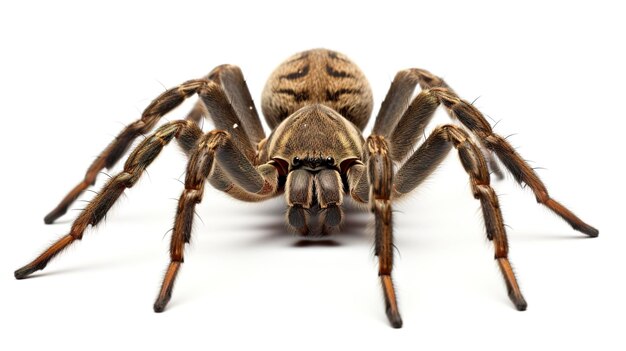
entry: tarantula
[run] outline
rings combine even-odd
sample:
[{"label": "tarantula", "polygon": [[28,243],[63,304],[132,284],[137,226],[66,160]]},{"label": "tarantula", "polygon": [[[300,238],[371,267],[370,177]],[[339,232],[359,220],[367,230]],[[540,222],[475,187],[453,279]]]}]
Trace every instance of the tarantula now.
[{"label": "tarantula", "polygon": [[[82,237],[87,227],[97,225],[122,193],[136,183],[144,171],[172,139],[176,139],[189,158],[183,192],[179,199],[171,241],[170,262],[154,305],[154,311],[162,312],[170,299],[175,279],[183,261],[184,247],[190,240],[195,205],[202,201],[205,182],[239,200],[255,202],[285,194],[288,224],[304,237],[316,235],[311,229],[317,226],[322,235],[328,234],[342,222],[344,195],[368,206],[375,218],[375,253],[379,261],[379,271],[388,319],[394,328],[403,326],[391,276],[393,261],[392,202],[415,189],[430,175],[454,146],[469,177],[473,196],[480,201],[488,239],[494,242],[496,260],[502,273],[511,300],[519,311],[528,307],[509,263],[507,237],[497,197],[490,183],[490,171],[500,175],[497,158],[519,183],[530,187],[539,202],[557,214],[577,230],[591,237],[597,237],[599,232],[549,196],[546,188],[535,172],[503,138],[493,132],[491,126],[474,106],[461,98],[440,78],[423,69],[406,69],[396,75],[378,113],[371,135],[365,139],[362,134],[372,112],[373,100],[369,83],[359,68],[344,55],[324,49],[314,49],[296,54],[283,63],[271,74],[262,94],[262,111],[272,133],[266,137],[241,70],[233,65],[218,66],[204,78],[188,81],[161,94],[144,111],[140,119],[127,126],[90,166],[84,178],[45,219],[45,223],[51,223],[64,214],[69,206],[85,189],[94,184],[98,173],[104,168],[111,168],[124,154],[136,137],[154,129],[161,117],[195,94],[201,98],[185,119],[165,123],[137,146],[127,159],[122,172],[112,177],[72,224],[70,231],[29,264],[15,271],[15,278],[21,279],[44,267],[60,252]],[[462,126],[451,124],[439,126],[413,151],[434,113],[441,104]],[[204,116],[209,116],[217,128],[204,134],[198,125]],[[422,90],[413,98],[413,92],[418,84]]]}]

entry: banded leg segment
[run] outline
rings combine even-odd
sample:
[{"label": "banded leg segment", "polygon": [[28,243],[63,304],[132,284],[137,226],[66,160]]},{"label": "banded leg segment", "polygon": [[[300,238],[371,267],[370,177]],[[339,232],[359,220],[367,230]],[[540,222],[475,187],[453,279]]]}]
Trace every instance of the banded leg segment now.
[{"label": "banded leg segment", "polygon": [[575,229],[591,237],[597,237],[599,233],[597,229],[584,222],[566,207],[550,197],[546,187],[535,172],[522,158],[506,140],[493,132],[491,127],[479,110],[466,101],[461,99],[452,91],[446,88],[435,88],[430,90],[436,94],[442,104],[466,127],[477,136],[483,145],[495,153],[519,184],[527,184],[533,191],[538,203],[542,204],[558,215]]},{"label": "banded leg segment", "polygon": [[518,310],[525,310],[527,305],[508,260],[508,241],[498,199],[493,189],[490,185],[490,178],[487,164],[480,149],[463,129],[452,125],[446,125],[437,128],[399,171],[396,178],[396,192],[406,193],[411,191],[421,183],[442,161],[451,149],[450,144],[457,149],[462,165],[469,176],[473,196],[480,201],[486,230],[487,237],[494,242],[495,256],[504,278],[510,298]]},{"label": "banded leg segment", "polygon": [[[210,153],[199,153],[196,150],[190,159],[188,164],[184,190],[179,200],[175,219],[175,223],[170,245],[170,263],[166,271],[161,288],[153,307],[155,312],[162,312],[169,301],[171,297],[173,286],[179,270],[184,258],[184,245],[190,241],[191,230],[194,213],[195,205],[201,202],[204,190],[205,181],[209,174],[213,166],[214,157],[212,148]],[[205,137],[200,143],[197,150],[201,150],[210,147]]]},{"label": "banded leg segment", "polygon": [[[399,76],[409,77],[418,82],[423,91],[414,99],[413,104],[419,99],[424,99],[424,102],[408,108],[397,123],[392,132],[392,144],[394,160],[401,160],[418,139],[419,135],[409,136],[406,131],[423,131],[423,125],[435,106],[432,101],[433,96],[439,104],[443,104],[449,114],[460,122],[477,137],[480,145],[490,151],[484,152],[491,169],[500,178],[497,171],[497,164],[491,155],[492,151],[520,184],[526,184],[532,189],[538,202],[542,204],[558,215],[575,229],[591,237],[596,237],[599,233],[597,229],[584,222],[566,207],[550,197],[546,187],[535,172],[522,158],[505,139],[494,133],[490,125],[479,110],[470,103],[462,99],[440,78],[425,70],[419,69],[411,69],[398,73]],[[411,108],[420,112],[411,112]],[[417,108],[420,104],[423,108]]]},{"label": "banded leg segment", "polygon": [[201,137],[196,148],[193,152],[188,163],[185,182],[185,188],[179,200],[170,247],[170,262],[154,305],[154,312],[162,312],[165,308],[171,297],[175,280],[179,270],[184,260],[184,250],[185,244],[190,242],[195,206],[202,201],[204,190],[204,184],[218,166],[231,178],[230,184],[224,184],[225,189],[236,187],[243,192],[247,192],[252,196],[268,198],[275,194],[278,185],[278,172],[273,166],[263,165],[256,168],[251,163],[235,145],[230,134],[223,131],[212,131]]},{"label": "banded leg segment", "polygon": [[217,128],[227,131],[233,135],[235,141],[250,160],[254,159],[256,152],[255,147],[257,142],[265,137],[260,121],[241,71],[236,66],[222,65],[213,70],[206,79],[192,80],[186,82],[159,95],[144,111],[140,119],[127,126],[100,154],[88,169],[83,180],[72,189],[62,200],[44,219],[45,223],[50,224],[66,213],[68,208],[82,193],[86,189],[95,183],[98,174],[105,168],[110,169],[121,158],[137,136],[150,132],[155,126],[160,118],[178,106],[186,99],[202,90],[201,99],[187,115],[186,119],[199,123],[203,116],[210,115]]},{"label": "banded leg segment", "polygon": [[69,207],[80,195],[86,189],[95,183],[98,174],[105,168],[110,169],[125,153],[137,136],[150,132],[155,126],[161,117],[180,105],[183,101],[198,91],[202,86],[206,84],[207,80],[190,80],[174,88],[167,90],[156,98],[143,112],[141,118],[125,127],[120,133],[100,154],[88,169],[83,180],[72,189],[49,214],[45,216],[44,221],[46,224],[50,224],[66,213]]},{"label": "banded leg segment", "polygon": [[124,191],[136,184],[143,172],[156,158],[164,147],[174,138],[178,138],[183,149],[188,148],[190,144],[194,144],[202,134],[201,130],[191,121],[175,121],[162,126],[153,134],[140,143],[131,154],[125,164],[123,171],[109,180],[98,195],[92,200],[73,223],[69,233],[60,239],[29,264],[15,271],[15,277],[21,280],[34,272],[45,268],[49,261],[64,249],[77,240],[81,240],[84,232],[88,226],[94,226],[99,223]]},{"label": "banded leg segment", "polygon": [[379,260],[379,274],[383,290],[387,317],[394,328],[401,328],[402,320],[399,312],[395,290],[391,276],[393,265],[393,236],[391,199],[393,175],[393,165],[387,143],[383,136],[373,135],[367,139],[367,152],[369,157],[367,167],[369,183],[371,188],[369,201],[371,209],[375,216],[375,253]]},{"label": "banded leg segment", "polygon": [[[389,139],[389,147],[388,154],[392,161],[399,162],[403,160],[412,149],[421,137],[427,124],[432,118],[436,110],[440,104],[436,96],[427,90],[420,92],[408,106],[394,100],[406,98],[405,89],[413,89],[417,83],[410,85],[407,76],[401,75],[404,71],[398,74],[376,120],[374,134],[377,129],[386,134],[375,134]],[[355,163],[347,172],[351,196],[358,202],[367,203],[369,198],[369,188],[368,177],[364,176],[366,167],[360,163]]]},{"label": "banded leg segment", "polygon": [[[424,89],[441,88],[446,90],[453,94],[457,95],[452,88],[441,78],[432,74],[426,70],[420,69],[408,69],[407,73],[416,77],[421,88]],[[498,179],[503,179],[504,175],[495,157],[482,141],[480,141],[481,151],[485,158],[488,164],[490,169],[497,178]],[[454,118],[454,114],[449,110],[447,110],[450,117]]]}]

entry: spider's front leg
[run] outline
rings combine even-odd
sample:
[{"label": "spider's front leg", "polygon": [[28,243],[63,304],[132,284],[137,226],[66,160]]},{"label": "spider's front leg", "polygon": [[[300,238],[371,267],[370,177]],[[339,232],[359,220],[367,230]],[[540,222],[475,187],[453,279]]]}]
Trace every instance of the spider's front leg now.
[{"label": "spider's front leg", "polygon": [[160,291],[154,304],[154,312],[162,312],[170,300],[175,280],[184,258],[184,246],[190,239],[195,206],[202,201],[205,181],[209,178],[213,178],[216,172],[220,172],[219,181],[211,181],[219,189],[239,198],[260,200],[271,196],[276,192],[278,181],[278,172],[274,166],[267,164],[255,167],[236,145],[228,133],[217,130],[205,134],[199,141],[198,145],[192,153],[187,168],[185,183],[185,188],[179,200],[170,247],[170,263],[165,274]]},{"label": "spider's front leg", "polygon": [[459,127],[452,125],[445,125],[437,128],[398,171],[395,182],[394,197],[399,197],[414,190],[441,163],[453,146],[457,149],[461,163],[469,176],[473,196],[480,201],[484,220],[487,237],[494,242],[495,258],[501,271],[506,284],[509,297],[519,311],[527,309],[527,304],[522,294],[508,258],[508,241],[497,195],[490,185],[490,178],[487,163],[480,149],[465,131]]},{"label": "spider's front leg", "polygon": [[379,275],[381,280],[385,301],[387,317],[394,328],[402,328],[402,321],[399,311],[394,287],[391,275],[393,264],[393,249],[392,212],[391,200],[393,176],[393,165],[385,138],[379,135],[373,135],[368,138],[366,146],[368,155],[367,172],[370,189],[369,201],[371,209],[375,216],[375,253],[379,260]]}]

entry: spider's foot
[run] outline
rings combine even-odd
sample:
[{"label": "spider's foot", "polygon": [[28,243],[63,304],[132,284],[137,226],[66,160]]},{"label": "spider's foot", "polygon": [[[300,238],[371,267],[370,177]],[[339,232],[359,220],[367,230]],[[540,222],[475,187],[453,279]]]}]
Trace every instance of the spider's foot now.
[{"label": "spider's foot", "polygon": [[163,312],[166,306],[170,300],[172,294],[174,282],[181,264],[181,262],[172,261],[168,267],[162,285],[161,289],[157,298],[153,306],[154,311],[157,313]]},{"label": "spider's foot", "polygon": [[402,318],[397,310],[394,310],[390,308],[387,308],[386,313],[389,321],[393,328],[401,328],[403,324]]},{"label": "spider's foot", "polygon": [[57,216],[53,216],[50,214],[49,214],[44,217],[44,223],[47,224],[51,224],[58,218]]},{"label": "spider's foot", "polygon": [[44,223],[46,224],[50,224],[54,223],[57,219],[64,215],[67,211],[67,207],[60,207],[62,208],[57,207],[44,217]]},{"label": "spider's foot", "polygon": [[522,294],[516,279],[509,261],[505,256],[501,258],[497,258],[497,260],[507,287],[508,296],[515,306],[517,310],[522,311],[526,310],[527,304]]},{"label": "spider's foot", "polygon": [[518,311],[525,311],[527,308],[527,303],[524,298],[521,294],[516,294],[512,292],[508,294],[511,301],[512,301]]},{"label": "spider's foot", "polygon": [[165,296],[163,297],[159,296],[155,302],[153,306],[154,312],[159,313],[163,312],[170,299],[171,296]]},{"label": "spider's foot", "polygon": [[490,171],[493,173],[491,173],[495,178],[497,181],[501,181],[505,179],[505,178],[504,174],[500,168],[495,168]]},{"label": "spider's foot", "polygon": [[15,271],[14,274],[15,278],[19,280],[26,278],[33,273],[44,268],[45,266],[46,265],[41,266],[31,265],[33,264],[29,264]]},{"label": "spider's foot", "polygon": [[584,224],[584,226],[577,227],[573,228],[589,236],[590,237],[598,237],[600,231],[590,225]]},{"label": "spider's foot", "polygon": [[389,321],[394,328],[401,328],[403,323],[400,315],[397,303],[395,292],[391,278],[391,276],[387,275],[380,275],[385,301],[386,313]]}]

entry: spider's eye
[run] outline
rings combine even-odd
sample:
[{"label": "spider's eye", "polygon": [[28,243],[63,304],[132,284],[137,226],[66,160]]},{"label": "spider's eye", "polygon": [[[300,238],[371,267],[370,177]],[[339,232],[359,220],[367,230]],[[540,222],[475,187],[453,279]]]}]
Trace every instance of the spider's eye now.
[{"label": "spider's eye", "polygon": [[332,156],[328,156],[330,157],[327,157],[325,161],[326,161],[326,165],[329,166],[333,166],[335,165],[335,161],[333,157]]},{"label": "spider's eye", "polygon": [[297,167],[300,165],[301,161],[299,157],[294,157],[292,162],[292,166]]}]

